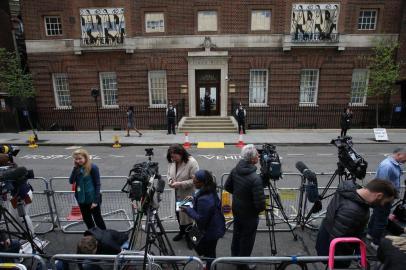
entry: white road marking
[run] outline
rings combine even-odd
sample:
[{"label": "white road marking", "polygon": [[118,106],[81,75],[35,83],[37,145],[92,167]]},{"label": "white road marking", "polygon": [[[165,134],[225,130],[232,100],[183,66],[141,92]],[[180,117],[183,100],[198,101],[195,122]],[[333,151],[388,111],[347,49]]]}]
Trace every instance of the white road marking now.
[{"label": "white road marking", "polygon": [[82,146],[71,146],[64,149],[68,150],[73,150],[82,148]]},{"label": "white road marking", "polygon": [[123,158],[126,156],[116,155],[110,155],[112,157],[119,158]]},{"label": "white road marking", "polygon": [[304,156],[304,154],[303,154],[297,153],[299,154],[287,154],[287,156]]},{"label": "white road marking", "polygon": [[317,153],[317,156],[332,156],[335,154],[331,153],[323,153],[325,154],[321,153]]}]

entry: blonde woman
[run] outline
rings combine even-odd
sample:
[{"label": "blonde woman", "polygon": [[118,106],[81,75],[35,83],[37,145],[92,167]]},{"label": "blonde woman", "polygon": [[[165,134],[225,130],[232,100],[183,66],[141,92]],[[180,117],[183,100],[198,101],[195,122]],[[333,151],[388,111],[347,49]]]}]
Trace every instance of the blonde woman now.
[{"label": "blonde woman", "polygon": [[96,226],[105,231],[106,227],[102,217],[100,208],[101,202],[100,185],[100,176],[99,169],[96,165],[91,163],[88,152],[83,149],[79,149],[74,151],[72,156],[74,160],[74,167],[69,180],[70,184],[75,184],[75,197],[79,205],[82,214],[83,220],[89,230],[90,229]]}]

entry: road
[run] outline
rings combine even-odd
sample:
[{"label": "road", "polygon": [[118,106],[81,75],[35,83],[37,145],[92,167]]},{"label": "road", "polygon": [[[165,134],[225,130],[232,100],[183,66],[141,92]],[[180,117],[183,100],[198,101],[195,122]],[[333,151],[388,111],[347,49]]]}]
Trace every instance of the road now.
[{"label": "road", "polygon": [[[47,178],[58,176],[69,176],[72,168],[72,161],[71,154],[74,150],[75,146],[65,147],[44,146],[34,150],[22,146],[21,151],[15,160],[19,165],[34,169],[35,175]],[[334,172],[338,160],[337,155],[337,148],[332,145],[327,145],[323,146],[277,146],[277,150],[282,160],[283,171],[285,174],[294,173],[299,173],[295,167],[296,162],[302,161],[311,169],[317,172]],[[92,156],[93,161],[99,166],[102,175],[111,176],[126,176],[133,165],[146,160],[144,147],[124,147],[120,149],[114,149],[110,147],[98,146],[86,148]],[[188,151],[198,160],[200,168],[212,171],[217,177],[219,182],[222,174],[230,172],[238,161],[239,157],[240,149],[233,146],[227,146],[223,149],[199,149],[193,148]],[[394,145],[378,145],[374,144],[368,145],[363,144],[354,147],[358,153],[362,155],[368,162],[368,171],[374,171],[381,160],[385,158],[388,154],[392,152]],[[166,174],[167,166],[166,153],[168,147],[162,146],[154,147],[154,155],[153,160],[160,164],[160,174]],[[299,179],[297,176],[285,176],[282,180],[278,181],[278,186],[283,187],[297,187]],[[103,189],[120,189],[123,183],[122,180],[103,182]],[[320,185],[324,185],[330,176],[321,176],[319,178]],[[59,186],[64,189],[69,187],[64,183]]]}]

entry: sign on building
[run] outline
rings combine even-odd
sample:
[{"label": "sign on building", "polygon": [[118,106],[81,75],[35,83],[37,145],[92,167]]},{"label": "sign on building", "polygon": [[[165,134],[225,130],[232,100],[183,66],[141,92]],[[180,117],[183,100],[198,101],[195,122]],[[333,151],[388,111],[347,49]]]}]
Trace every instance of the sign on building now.
[{"label": "sign on building", "polygon": [[89,8],[87,9],[80,9],[81,31],[81,42],[82,46],[113,46],[124,43],[125,31],[125,27],[124,8]]},{"label": "sign on building", "polygon": [[291,34],[292,42],[338,42],[338,24],[340,5],[335,3],[323,4],[305,4],[297,3],[292,5]]}]

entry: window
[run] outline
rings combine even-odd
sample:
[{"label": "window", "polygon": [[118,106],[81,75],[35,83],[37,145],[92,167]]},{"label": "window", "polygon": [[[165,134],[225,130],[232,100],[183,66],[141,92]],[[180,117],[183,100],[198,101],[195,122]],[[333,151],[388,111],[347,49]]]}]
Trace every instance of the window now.
[{"label": "window", "polygon": [[260,69],[255,69],[250,71],[249,96],[249,105],[252,106],[262,106],[267,104],[267,100],[268,78],[268,70]]},{"label": "window", "polygon": [[217,31],[218,29],[217,16],[217,12],[215,11],[199,11],[198,14],[198,30],[199,32],[206,31]]},{"label": "window", "polygon": [[164,13],[145,13],[145,32],[148,33],[164,32],[165,31],[164,20]]},{"label": "window", "polygon": [[101,73],[100,74],[100,82],[102,101],[102,106],[105,107],[118,107],[117,100],[117,96],[118,92],[117,85],[116,73],[114,72],[103,72]]},{"label": "window", "polygon": [[251,30],[254,31],[268,31],[270,30],[271,20],[271,11],[269,10],[253,10],[251,13]]},{"label": "window", "polygon": [[67,74],[63,73],[56,73],[52,75],[53,80],[53,84],[55,99],[55,103],[57,108],[69,108],[71,105],[71,101],[69,87],[68,81]]},{"label": "window", "polygon": [[56,16],[48,16],[43,19],[45,19],[45,23],[46,35],[49,36],[55,36],[62,35],[62,26],[60,17]]},{"label": "window", "polygon": [[318,85],[319,75],[319,70],[317,69],[305,69],[301,71],[300,93],[300,103],[303,104],[316,104],[317,100]]},{"label": "window", "polygon": [[368,78],[368,70],[366,69],[354,69],[353,72],[352,76],[351,93],[351,102],[349,102],[353,105],[365,105],[366,101],[367,92]]},{"label": "window", "polygon": [[167,101],[167,84],[166,71],[162,70],[158,70],[160,71],[149,71],[148,77],[149,81],[149,88],[150,106],[153,107],[166,107]]},{"label": "window", "polygon": [[358,30],[374,30],[376,29],[377,17],[378,11],[376,10],[361,10],[359,15],[358,22]]}]

